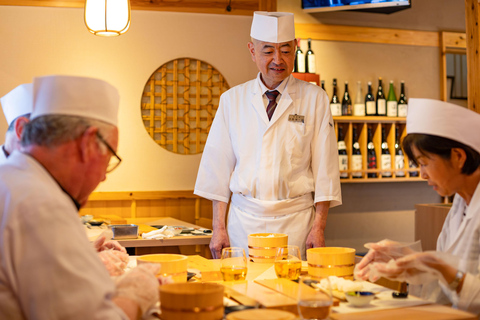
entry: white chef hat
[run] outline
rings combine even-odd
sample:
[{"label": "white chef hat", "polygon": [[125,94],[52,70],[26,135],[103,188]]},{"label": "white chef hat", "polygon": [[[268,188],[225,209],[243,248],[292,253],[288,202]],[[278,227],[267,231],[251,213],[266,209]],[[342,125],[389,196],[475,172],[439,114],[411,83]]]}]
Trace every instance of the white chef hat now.
[{"label": "white chef hat", "polygon": [[410,98],[408,104],[408,109],[406,129],[408,134],[414,133],[434,135],[457,141],[471,147],[475,150],[480,153],[480,135],[474,133],[480,126],[480,114],[466,108],[453,104],[441,101],[429,99],[420,99]]},{"label": "white chef hat", "polygon": [[103,121],[110,124],[117,126],[118,120],[119,94],[116,88],[102,80],[92,78],[73,76],[52,75],[50,76],[39,77],[34,79],[34,94],[33,111],[31,117],[32,120],[40,116],[54,114],[79,116]]},{"label": "white chef hat", "polygon": [[18,117],[32,112],[33,98],[33,83],[26,83],[18,86],[0,99],[5,117],[9,126],[13,120],[14,120]]},{"label": "white chef hat", "polygon": [[256,11],[253,18],[250,36],[255,39],[266,42],[277,43],[281,43],[291,41],[295,39],[294,17],[293,13],[281,12],[274,12]]}]

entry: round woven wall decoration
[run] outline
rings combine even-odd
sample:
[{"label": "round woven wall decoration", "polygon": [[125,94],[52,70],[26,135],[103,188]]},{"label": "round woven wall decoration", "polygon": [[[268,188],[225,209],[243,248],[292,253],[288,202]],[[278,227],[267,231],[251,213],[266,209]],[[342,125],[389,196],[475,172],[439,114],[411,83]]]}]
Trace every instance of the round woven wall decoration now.
[{"label": "round woven wall decoration", "polygon": [[220,95],[230,88],[223,76],[214,68],[206,62],[190,58],[182,58],[170,61],[159,67],[151,76],[145,86],[141,103],[141,113],[145,128],[154,141],[166,150],[181,154],[195,154],[203,151],[207,136],[218,107]]}]

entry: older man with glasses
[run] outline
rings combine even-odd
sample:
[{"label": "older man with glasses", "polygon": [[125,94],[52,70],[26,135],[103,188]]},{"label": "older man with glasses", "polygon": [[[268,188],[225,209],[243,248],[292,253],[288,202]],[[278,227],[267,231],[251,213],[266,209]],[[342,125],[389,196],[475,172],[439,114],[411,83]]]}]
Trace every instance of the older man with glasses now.
[{"label": "older man with glasses", "polygon": [[0,168],[0,319],[136,319],[158,301],[158,281],[154,275],[158,270],[158,266],[137,267],[114,283],[88,239],[78,216],[78,209],[86,203],[89,195],[106,176],[110,172],[118,166],[121,160],[116,153],[118,142],[118,131],[117,127],[119,96],[117,90],[109,84],[97,79],[66,76],[49,76],[34,79],[33,110],[30,121],[24,128],[22,136],[22,152],[15,151]]}]

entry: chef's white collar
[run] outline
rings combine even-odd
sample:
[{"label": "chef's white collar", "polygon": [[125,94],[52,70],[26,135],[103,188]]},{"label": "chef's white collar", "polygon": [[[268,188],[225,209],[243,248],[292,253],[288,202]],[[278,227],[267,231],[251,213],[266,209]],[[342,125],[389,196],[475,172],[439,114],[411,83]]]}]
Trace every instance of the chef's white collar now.
[{"label": "chef's white collar", "polygon": [[265,94],[266,91],[270,91],[277,90],[282,96],[288,83],[289,76],[280,83],[276,88],[272,89],[267,88],[263,82],[261,78],[261,72],[259,72],[257,76],[257,80],[259,84],[261,89],[262,95]]}]

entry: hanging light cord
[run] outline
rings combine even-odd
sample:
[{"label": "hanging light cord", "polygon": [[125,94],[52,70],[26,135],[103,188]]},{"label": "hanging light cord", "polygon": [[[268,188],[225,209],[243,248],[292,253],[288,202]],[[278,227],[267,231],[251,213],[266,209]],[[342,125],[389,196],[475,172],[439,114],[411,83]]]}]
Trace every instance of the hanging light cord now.
[{"label": "hanging light cord", "polygon": [[231,4],[232,0],[229,0],[229,2],[226,8],[226,11],[231,12],[232,9]]}]

